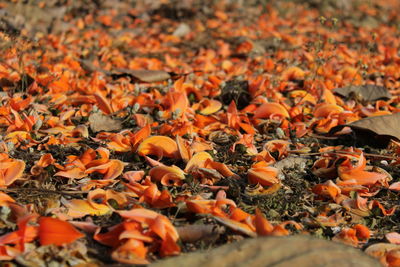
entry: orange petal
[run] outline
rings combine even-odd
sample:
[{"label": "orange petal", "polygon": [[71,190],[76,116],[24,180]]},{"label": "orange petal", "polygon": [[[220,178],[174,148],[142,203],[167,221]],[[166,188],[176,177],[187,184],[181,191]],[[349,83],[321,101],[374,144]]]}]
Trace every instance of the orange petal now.
[{"label": "orange petal", "polygon": [[38,162],[35,164],[37,165],[44,168],[54,163],[55,161],[55,159],[51,156],[53,155],[49,153],[45,153],[47,154],[42,155]]},{"label": "orange petal", "polygon": [[50,244],[59,245],[68,244],[73,242],[78,239],[84,237],[84,234],[78,231],[68,222],[53,218],[49,217],[41,217],[39,220],[39,238],[41,245],[52,245]]},{"label": "orange petal", "polygon": [[98,188],[89,192],[87,197],[87,201],[93,208],[98,209],[103,207],[107,202],[106,195],[106,191],[102,189]]},{"label": "orange petal", "polygon": [[15,131],[11,132],[5,136],[4,137],[4,141],[11,142],[15,144],[19,143],[21,139],[22,140],[32,140],[32,139],[29,133],[25,131]]},{"label": "orange petal", "polygon": [[238,208],[233,208],[230,215],[230,219],[237,221],[243,221],[250,217],[252,216],[248,213],[243,211],[242,209]]},{"label": "orange petal", "polygon": [[370,238],[371,234],[369,228],[361,224],[356,224],[354,227],[354,228],[356,231],[356,235],[359,240],[366,240]]},{"label": "orange petal", "polygon": [[229,169],[225,164],[218,162],[213,161],[209,159],[207,159],[205,164],[206,168],[209,168],[217,170],[220,173],[225,177],[230,177],[234,176],[235,178],[239,177]]},{"label": "orange petal", "polygon": [[111,253],[112,259],[113,259],[121,263],[128,264],[138,264],[140,265],[149,264],[149,260],[146,260],[147,249],[142,241],[133,239],[128,239],[124,244],[120,246],[115,250]]},{"label": "orange petal", "polygon": [[162,182],[163,185],[169,185],[177,183],[181,183],[185,178],[185,173],[178,167],[174,165],[173,166],[169,166],[161,165],[163,166],[159,166],[153,167],[149,172],[150,177],[151,176],[152,180],[159,182]]},{"label": "orange petal", "polygon": [[329,180],[325,182],[325,183],[314,186],[312,190],[315,194],[326,197],[330,197],[333,199],[334,199],[341,194],[341,189],[331,180]]},{"label": "orange petal", "polygon": [[162,241],[160,249],[160,254],[162,257],[166,256],[177,255],[179,254],[181,250],[177,243],[176,242],[171,236],[167,234],[166,237],[166,239]]},{"label": "orange petal", "polygon": [[248,179],[251,184],[255,184],[259,183],[263,186],[270,186],[272,185],[280,182],[278,178],[276,177],[278,173],[277,169],[273,167],[255,167],[257,168],[252,168],[248,170]]},{"label": "orange petal", "polygon": [[94,96],[97,102],[97,106],[98,106],[100,110],[102,110],[105,114],[109,114],[113,113],[113,110],[108,100],[103,95],[99,93],[95,93]]},{"label": "orange petal", "polygon": [[25,162],[21,160],[14,160],[7,162],[0,162],[0,177],[2,178],[2,182],[1,180],[0,183],[6,186],[11,185],[13,182],[21,177],[24,171],[25,167]]},{"label": "orange petal", "polygon": [[335,237],[331,240],[340,241],[346,244],[354,246],[357,246],[359,241],[358,240],[356,236],[356,230],[347,228],[343,228],[339,233],[335,235]]},{"label": "orange petal", "polygon": [[263,236],[271,234],[274,228],[272,224],[268,221],[258,208],[257,207],[254,220],[255,228],[256,226],[256,231],[259,236]]},{"label": "orange petal", "polygon": [[339,167],[338,169],[339,177],[344,180],[352,180],[352,179],[356,180],[359,185],[373,185],[382,180],[388,177],[384,174],[374,172],[360,171],[355,171],[341,172]]},{"label": "orange petal", "polygon": [[376,243],[371,245],[364,251],[367,253],[367,254],[375,258],[379,259],[383,266],[388,266],[386,257],[388,252],[389,252],[392,250],[398,250],[400,247],[400,246],[395,244],[381,243]]},{"label": "orange petal", "polygon": [[127,179],[130,182],[137,182],[143,179],[145,173],[143,172],[145,171],[128,171],[123,174],[123,178]]},{"label": "orange petal", "polygon": [[204,168],[205,166],[206,160],[213,160],[211,155],[209,153],[202,151],[204,152],[199,152],[193,155],[193,156],[189,161],[186,166],[185,169],[186,172],[190,172],[190,170],[194,167],[200,168]]},{"label": "orange petal", "polygon": [[135,208],[128,211],[117,211],[117,212],[121,217],[132,220],[149,225],[153,225],[156,220],[160,220],[158,223],[162,222],[163,226],[168,234],[172,239],[176,241],[179,237],[178,233],[175,228],[169,220],[168,218],[156,212],[147,209],[139,208],[135,209]]},{"label": "orange petal", "polygon": [[201,214],[211,213],[211,208],[209,204],[211,202],[208,200],[197,200],[192,199],[194,200],[186,200],[186,204],[187,208],[190,212]]},{"label": "orange petal", "polygon": [[209,115],[214,113],[220,110],[222,106],[222,103],[216,100],[210,99],[202,99],[200,102],[193,105],[193,109],[198,110],[203,115]]},{"label": "orange petal", "polygon": [[114,179],[120,175],[122,174],[125,164],[119,160],[115,160],[113,159],[106,163],[98,166],[92,167],[86,170],[85,173],[88,174],[95,172],[99,173],[104,174],[103,180],[110,180]]},{"label": "orange petal", "polygon": [[194,153],[203,152],[201,151],[209,150],[213,150],[213,148],[212,144],[208,144],[203,142],[201,142],[194,140],[190,146]]},{"label": "orange petal", "polygon": [[139,145],[138,150],[139,155],[143,156],[147,155],[164,156],[172,158],[179,158],[179,154],[178,147],[175,141],[172,139],[168,137],[164,136],[152,136],[147,138]]},{"label": "orange petal", "polygon": [[385,235],[385,237],[391,244],[395,244],[399,245],[400,243],[400,234],[396,232],[390,232]]},{"label": "orange petal", "polygon": [[400,249],[395,249],[397,250],[391,250],[387,252],[386,256],[386,260],[389,266],[393,267],[400,266]]},{"label": "orange petal", "polygon": [[165,240],[166,239],[167,231],[165,227],[164,222],[160,216],[157,216],[150,226],[150,229],[154,232],[163,240]]},{"label": "orange petal", "polygon": [[143,235],[139,230],[133,229],[129,229],[131,230],[126,230],[122,232],[119,236],[119,238],[120,240],[125,239],[131,239],[131,238],[145,242],[151,242],[155,240],[151,237],[146,235]]},{"label": "orange petal", "polygon": [[286,70],[282,72],[281,76],[283,81],[298,80],[303,80],[305,75],[305,72],[301,69],[299,67],[293,66],[286,69]]},{"label": "orange petal", "polygon": [[186,143],[184,139],[181,136],[177,135],[176,138],[176,143],[178,147],[179,153],[183,161],[186,163],[189,161],[192,155],[191,156],[191,151],[189,147]]},{"label": "orange petal", "polygon": [[343,112],[344,110],[343,108],[334,104],[325,103],[317,105],[313,113],[316,118],[321,118],[321,117],[325,118],[332,114],[338,114]]},{"label": "orange petal", "polygon": [[254,114],[254,118],[259,118],[266,119],[270,117],[272,115],[279,115],[283,117],[289,118],[290,116],[288,112],[281,104],[277,103],[265,103],[263,104],[255,110]]},{"label": "orange petal", "polygon": [[271,234],[271,235],[276,236],[285,236],[289,235],[289,231],[288,230],[283,227],[285,226],[280,225],[276,225],[273,230]]},{"label": "orange petal", "polygon": [[4,192],[0,192],[0,207],[4,206],[8,206],[9,203],[14,203],[15,201],[14,199],[5,193]]},{"label": "orange petal", "polygon": [[96,207],[92,206],[87,200],[77,199],[73,199],[65,203],[65,205],[68,209],[68,215],[74,218],[79,218],[83,217],[87,215],[97,216],[101,216],[111,212],[111,210],[107,205],[103,204],[97,204]]},{"label": "orange petal", "polygon": [[125,165],[122,161],[113,159],[114,160],[110,160],[111,165],[108,170],[103,179],[114,179],[121,175],[124,169]]},{"label": "orange petal", "polygon": [[180,92],[169,92],[171,93],[167,93],[165,100],[169,105],[170,106],[169,110],[172,112],[178,112],[179,110],[179,114],[180,114],[184,113],[187,109],[189,104],[189,101],[187,97],[186,93]]},{"label": "orange petal", "polygon": [[338,168],[338,174],[341,179],[345,181],[348,180],[355,179],[359,185],[370,185],[374,184],[379,181],[385,179],[388,175],[381,173],[364,171],[366,164],[366,159],[361,152],[358,162],[355,166],[352,166],[348,157]]},{"label": "orange petal", "polygon": [[132,224],[138,224],[135,222],[124,222],[113,226],[108,229],[108,232],[102,233],[100,233],[101,229],[99,227],[98,229],[95,234],[94,233],[93,239],[104,245],[114,247],[118,246],[120,243],[120,234],[123,232],[127,230],[127,225]]},{"label": "orange petal", "polygon": [[147,138],[150,136],[151,132],[151,128],[150,124],[148,124],[141,129],[135,133],[133,135],[131,138],[131,142],[133,146],[134,151],[135,151],[139,143],[140,142],[146,138]]},{"label": "orange petal", "polygon": [[400,191],[400,182],[395,182],[393,183],[389,186],[390,191],[391,190],[398,191]]},{"label": "orange petal", "polygon": [[255,232],[255,231],[254,227],[250,227],[250,225],[226,218],[222,217],[214,217],[214,219],[233,230],[244,234],[251,237],[256,237],[257,235]]},{"label": "orange petal", "polygon": [[292,98],[300,98],[300,102],[305,102],[307,101],[313,104],[317,103],[316,102],[316,100],[314,96],[310,93],[304,90],[294,90],[289,93],[289,96]]},{"label": "orange petal", "polygon": [[323,93],[321,97],[322,100],[327,103],[336,105],[336,99],[334,95],[330,90],[326,89],[325,90],[324,88]]},{"label": "orange petal", "polygon": [[60,171],[54,174],[56,176],[61,176],[67,178],[76,179],[80,179],[85,177],[88,175],[82,169],[75,167],[65,171]]}]

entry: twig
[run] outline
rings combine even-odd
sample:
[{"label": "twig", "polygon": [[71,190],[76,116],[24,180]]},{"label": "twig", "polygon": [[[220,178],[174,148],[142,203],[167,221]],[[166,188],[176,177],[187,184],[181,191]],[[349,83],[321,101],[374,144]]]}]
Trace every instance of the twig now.
[{"label": "twig", "polygon": [[[297,154],[308,156],[312,156],[326,154],[326,153],[335,154],[343,154],[358,155],[360,154],[356,152],[337,150],[331,150],[320,152],[302,153],[300,151],[296,150],[291,150],[293,151],[288,151],[288,153]],[[366,157],[382,158],[386,159],[390,159],[395,160],[399,158],[400,157],[393,156],[389,156],[376,154],[368,153],[364,153],[362,154]]]},{"label": "twig", "polygon": [[88,192],[84,191],[58,191],[46,189],[34,188],[0,188],[1,193],[2,192],[9,193],[17,193],[27,191],[38,193],[49,194],[72,195],[71,196],[79,194],[84,194]]},{"label": "twig", "polygon": [[325,136],[313,134],[311,134],[310,137],[313,137],[318,139],[331,140],[335,140],[339,138],[337,137],[329,136]]}]

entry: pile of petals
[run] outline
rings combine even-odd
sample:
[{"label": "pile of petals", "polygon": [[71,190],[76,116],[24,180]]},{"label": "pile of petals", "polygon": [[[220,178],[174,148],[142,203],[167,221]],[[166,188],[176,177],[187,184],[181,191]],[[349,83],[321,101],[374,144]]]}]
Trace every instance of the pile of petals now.
[{"label": "pile of petals", "polygon": [[[400,136],[385,129],[398,124],[398,120],[359,127],[351,123],[395,115],[400,112],[400,58],[397,48],[400,44],[396,25],[400,25],[398,3],[394,1],[351,1],[324,8],[296,1],[268,1],[261,6],[255,1],[138,1],[110,1],[3,1],[0,28],[0,188],[0,260],[27,266],[124,263],[129,264],[145,264],[195,248],[210,247],[243,237],[298,234],[315,235],[356,247],[377,258],[386,266],[400,266],[400,236],[397,223],[399,196]],[[179,234],[180,227],[194,225],[218,226],[227,231],[196,243],[186,242]],[[384,139],[389,139],[385,150],[366,146]],[[344,88],[355,90],[345,95],[337,91]],[[47,260],[58,252],[66,256]],[[24,13],[35,14],[43,19],[32,18]]]}]

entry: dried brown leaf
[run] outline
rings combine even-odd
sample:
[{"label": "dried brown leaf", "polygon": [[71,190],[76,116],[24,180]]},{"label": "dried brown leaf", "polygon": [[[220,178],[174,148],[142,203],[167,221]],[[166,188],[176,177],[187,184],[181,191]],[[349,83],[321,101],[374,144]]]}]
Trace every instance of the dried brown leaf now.
[{"label": "dried brown leaf", "polygon": [[379,86],[368,84],[367,85],[355,86],[350,86],[339,88],[337,88],[333,90],[335,93],[340,95],[344,97],[349,97],[353,95],[354,95],[361,98],[361,100],[372,101],[374,101],[380,99],[390,99],[392,95],[388,92],[387,88],[383,87],[384,86]]},{"label": "dried brown leaf", "polygon": [[116,69],[117,72],[112,75],[117,78],[121,77],[128,76],[135,80],[143,82],[151,83],[152,82],[158,82],[167,80],[171,78],[171,75],[167,72],[160,70],[140,70],[120,69]]},{"label": "dried brown leaf", "polygon": [[88,120],[89,120],[90,129],[94,132],[107,131],[118,131],[122,129],[122,124],[120,121],[112,119],[111,117],[104,115],[100,113],[94,113],[90,115]]},{"label": "dried brown leaf", "polygon": [[396,113],[394,114],[386,115],[370,117],[359,120],[354,122],[347,125],[340,125],[335,127],[331,129],[329,133],[333,134],[341,130],[347,126],[351,128],[355,134],[357,138],[359,138],[374,146],[385,147],[387,146],[391,139],[400,140],[400,133],[399,129],[400,123],[400,113]]},{"label": "dried brown leaf", "polygon": [[196,224],[192,225],[188,225],[180,227],[176,227],[180,238],[182,242],[187,242],[192,243],[201,240],[207,240],[216,239],[218,238],[220,234],[224,232],[224,229],[215,225]]}]

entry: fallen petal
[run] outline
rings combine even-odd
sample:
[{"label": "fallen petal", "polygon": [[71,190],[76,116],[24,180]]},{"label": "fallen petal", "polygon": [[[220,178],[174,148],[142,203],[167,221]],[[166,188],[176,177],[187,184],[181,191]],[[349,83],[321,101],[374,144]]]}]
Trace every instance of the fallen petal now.
[{"label": "fallen petal", "polygon": [[65,221],[61,221],[61,220],[49,217],[41,217],[39,220],[39,240],[42,245],[49,245],[53,244],[58,246],[71,243],[80,238],[84,237],[84,234],[78,231],[69,223]]}]

